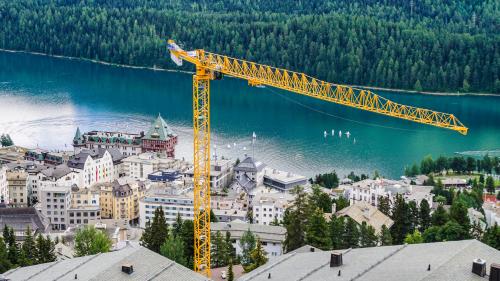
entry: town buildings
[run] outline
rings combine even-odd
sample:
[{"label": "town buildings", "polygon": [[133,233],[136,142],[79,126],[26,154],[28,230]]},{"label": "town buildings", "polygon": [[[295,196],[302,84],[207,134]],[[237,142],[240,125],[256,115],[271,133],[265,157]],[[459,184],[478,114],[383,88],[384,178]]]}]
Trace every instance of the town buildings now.
[{"label": "town buildings", "polygon": [[136,222],[139,218],[139,200],[144,197],[145,192],[148,187],[146,182],[140,181],[127,177],[123,177],[113,181],[112,183],[103,183],[95,185],[93,188],[99,191],[100,197],[101,218],[108,218],[126,220],[130,222]]},{"label": "town buildings", "polygon": [[71,191],[70,187],[64,186],[59,186],[47,185],[49,186],[44,186],[39,190],[40,206],[41,211],[43,216],[49,219],[49,223],[52,230],[66,230],[68,227],[68,210],[71,205]]},{"label": "town buildings", "polygon": [[193,220],[194,216],[194,203],[193,205],[194,195],[191,188],[183,189],[172,187],[167,187],[164,185],[155,185],[148,190],[143,198],[139,200],[139,206],[140,220],[139,218],[140,227],[145,227],[147,222],[153,219],[156,208],[162,208],[164,212],[166,221],[170,225],[174,223],[178,214],[184,220]]},{"label": "town buildings", "polygon": [[281,192],[290,192],[294,187],[299,186],[303,186],[309,183],[306,177],[288,172],[281,171],[276,169],[265,168],[264,171],[263,184],[267,186],[271,187]]},{"label": "town buildings", "polygon": [[7,166],[5,165],[0,164],[0,204],[7,204],[9,201],[9,194],[7,176]]},{"label": "town buildings", "polygon": [[9,205],[13,207],[28,207],[28,174],[25,170],[19,169],[14,169],[16,170],[7,171],[7,178],[9,193]]},{"label": "town buildings", "polygon": [[86,188],[79,188],[75,184],[71,188],[71,204],[68,210],[68,218],[69,226],[73,227],[81,225],[87,225],[91,221],[99,220],[101,218],[100,213],[100,192],[94,189]]},{"label": "town buildings", "polygon": [[173,158],[175,155],[175,146],[177,143],[177,136],[170,128],[162,117],[159,114],[146,134],[142,132],[138,134],[120,132],[98,131],[93,131],[83,134],[78,127],[73,140],[74,151],[76,155],[85,149],[116,149],[124,156],[138,155],[144,152],[151,152],[160,153]]},{"label": "town buildings", "polygon": [[431,207],[433,202],[432,186],[423,186],[411,185],[401,181],[385,179],[366,179],[357,182],[344,184],[339,186],[339,189],[345,191],[343,196],[349,200],[351,204],[358,201],[366,202],[374,206],[378,206],[379,198],[387,196],[390,202],[394,202],[394,199],[397,194],[401,194],[406,202],[415,201],[419,205],[423,199],[427,201]]},{"label": "town buildings", "polygon": [[273,257],[283,255],[283,242],[285,241],[286,229],[281,226],[276,226],[253,224],[246,223],[240,220],[235,220],[231,222],[223,222],[211,223],[211,230],[214,234],[219,230],[223,236],[228,232],[231,234],[232,244],[236,250],[236,254],[239,255],[243,252],[240,246],[240,239],[247,230],[251,231],[254,235],[258,237],[268,257]]},{"label": "town buildings", "polygon": [[57,152],[44,150],[44,149],[37,148],[26,151],[24,159],[29,161],[33,161],[34,163],[46,165],[50,166],[54,166],[59,165],[65,163],[74,155],[72,152],[66,151]]},{"label": "town buildings", "polygon": [[248,193],[254,188],[263,184],[264,176],[263,170],[266,166],[263,162],[255,160],[253,157],[247,157],[239,163],[234,167],[234,171],[236,184],[236,188],[241,188]]},{"label": "town buildings", "polygon": [[189,165],[188,163],[182,160],[177,159],[169,158],[163,155],[152,152],[147,152],[136,155],[133,155],[122,159],[123,167],[123,171],[124,175],[132,178],[139,179],[147,179],[150,174],[152,174],[163,171],[172,170],[182,171],[186,170]]},{"label": "town buildings", "polygon": [[291,204],[294,199],[293,195],[286,193],[260,193],[255,195],[251,202],[252,209],[253,221],[255,224],[268,225],[276,221],[278,222],[282,222],[284,215],[285,209]]},{"label": "town buildings", "polygon": [[376,234],[380,234],[383,224],[388,228],[392,226],[394,222],[387,216],[377,209],[377,207],[373,206],[367,202],[361,201],[353,204],[343,209],[336,212],[335,214],[337,217],[344,216],[349,217],[361,225],[364,221],[368,225],[374,228]]},{"label": "town buildings", "polygon": [[29,204],[37,202],[38,198],[38,191],[40,184],[40,171],[50,168],[48,166],[31,161],[23,160],[18,160],[10,163],[7,163],[8,171],[24,171],[28,176],[26,180],[27,186],[27,193]]},{"label": "town buildings", "polygon": [[[220,191],[230,185],[233,179],[233,169],[234,161],[227,159],[220,159],[218,160],[212,160],[210,164],[211,164],[210,171],[210,186],[213,191]],[[193,168],[192,168],[185,172],[184,173],[184,177],[186,178],[187,182],[192,183],[193,175],[194,177],[194,172]]]},{"label": "town buildings", "polygon": [[120,171],[123,167],[121,161],[123,159],[123,155],[113,148],[108,149],[102,148],[95,149],[86,149],[82,150],[71,159],[68,161],[67,166],[72,170],[79,173],[79,178],[78,187],[89,187],[97,183],[110,182],[119,177]]}]

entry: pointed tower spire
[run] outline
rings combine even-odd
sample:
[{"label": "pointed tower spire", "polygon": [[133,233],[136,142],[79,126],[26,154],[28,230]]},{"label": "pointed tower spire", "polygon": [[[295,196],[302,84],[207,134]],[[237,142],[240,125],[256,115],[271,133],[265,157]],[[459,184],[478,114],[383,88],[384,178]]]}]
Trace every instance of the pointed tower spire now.
[{"label": "pointed tower spire", "polygon": [[74,139],[75,140],[80,140],[82,136],[80,130],[78,126],[75,134]]}]

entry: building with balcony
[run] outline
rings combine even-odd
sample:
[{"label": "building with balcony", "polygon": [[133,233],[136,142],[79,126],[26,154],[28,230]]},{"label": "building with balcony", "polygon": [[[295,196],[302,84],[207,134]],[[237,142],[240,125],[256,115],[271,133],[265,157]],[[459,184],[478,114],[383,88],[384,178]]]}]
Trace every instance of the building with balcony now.
[{"label": "building with balcony", "polygon": [[69,227],[68,216],[68,210],[71,206],[71,187],[65,186],[55,186],[50,185],[46,186],[42,186],[39,191],[40,203],[41,212],[44,217],[48,218],[52,230],[65,230]]}]

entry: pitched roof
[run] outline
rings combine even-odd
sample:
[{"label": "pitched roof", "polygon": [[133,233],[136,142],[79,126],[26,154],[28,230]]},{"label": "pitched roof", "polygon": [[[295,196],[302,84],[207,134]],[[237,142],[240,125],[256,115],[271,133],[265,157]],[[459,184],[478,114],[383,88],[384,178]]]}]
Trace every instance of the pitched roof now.
[{"label": "pitched roof", "polygon": [[[394,280],[417,281],[482,280],[486,280],[471,272],[473,259],[480,258],[487,261],[487,274],[490,263],[500,261],[500,251],[495,249],[476,240],[457,241],[391,246],[351,249],[343,251],[343,265],[336,267],[329,267],[331,251],[298,253],[290,253],[273,259],[263,266],[241,277],[239,281],[253,280],[252,281],[267,280],[270,273],[273,281],[318,280],[335,280],[390,281]],[[431,271],[427,270],[431,264]],[[340,269],[341,275],[337,276]]]},{"label": "pitched roof", "polygon": [[254,159],[253,157],[247,157],[237,165],[234,169],[234,171],[251,172],[253,173],[262,171],[262,170],[266,165],[263,163]]},{"label": "pitched roof", "polygon": [[170,128],[166,122],[161,116],[160,113],[157,118],[153,123],[146,135],[142,138],[144,139],[161,140],[166,140],[176,135]]},{"label": "pitched roof", "polygon": [[24,208],[0,208],[0,228],[3,229],[5,225],[13,228],[15,232],[24,232],[29,225],[33,233],[44,233],[48,231],[49,225],[49,221],[38,212],[36,210],[34,207],[28,207]]},{"label": "pitched roof", "polygon": [[72,172],[72,171],[66,164],[62,164],[57,166],[49,168],[45,170],[42,170],[41,173],[48,177],[53,177],[51,178],[59,179],[63,177]]},{"label": "pitched roof", "polygon": [[86,161],[89,156],[94,159],[101,159],[107,150],[110,155],[114,163],[121,161],[124,157],[117,148],[97,148],[95,149],[84,149],[79,153],[77,154],[67,162],[67,166],[71,168],[83,169]]},{"label": "pitched roof", "polygon": [[[63,260],[55,262],[14,269],[4,273],[4,277],[11,280],[29,280],[33,281],[56,280],[104,280],[108,281],[119,280],[173,280],[186,281],[207,280],[205,277],[186,268],[160,255],[141,246],[131,244],[121,250],[107,253]],[[123,264],[133,264],[133,273],[127,274],[120,271]]]},{"label": "pitched roof", "polygon": [[374,227],[376,233],[380,233],[383,225],[386,225],[387,228],[390,228],[394,222],[387,216],[381,212],[375,207],[366,202],[362,201],[361,202],[357,202],[335,213],[338,216],[348,216],[360,224],[363,222],[365,222],[373,227]]}]

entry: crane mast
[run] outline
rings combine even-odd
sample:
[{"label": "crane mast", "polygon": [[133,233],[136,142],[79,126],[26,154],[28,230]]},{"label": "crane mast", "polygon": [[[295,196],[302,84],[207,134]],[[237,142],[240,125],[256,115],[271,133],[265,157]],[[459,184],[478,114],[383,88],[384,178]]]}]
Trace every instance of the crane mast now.
[{"label": "crane mast", "polygon": [[373,93],[368,90],[322,81],[302,73],[295,72],[208,52],[202,50],[186,51],[181,48],[172,40],[168,40],[168,47],[172,59],[177,65],[181,66],[184,60],[196,65],[196,72],[193,77],[193,118],[194,140],[194,175],[193,179],[194,191],[194,270],[210,277],[210,89],[210,80],[220,80],[224,74],[246,80],[252,86],[266,85],[315,98],[355,108],[415,122],[452,130],[466,136],[468,129],[454,115],[396,103]]}]

